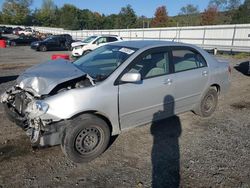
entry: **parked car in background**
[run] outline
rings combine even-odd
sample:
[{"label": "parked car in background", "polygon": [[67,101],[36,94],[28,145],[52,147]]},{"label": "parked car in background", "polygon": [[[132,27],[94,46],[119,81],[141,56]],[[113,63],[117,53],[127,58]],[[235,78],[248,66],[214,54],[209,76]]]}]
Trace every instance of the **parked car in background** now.
[{"label": "parked car in background", "polygon": [[9,38],[5,36],[3,36],[0,32],[0,40],[9,40]]},{"label": "parked car in background", "polygon": [[32,29],[30,28],[26,28],[23,30],[18,31],[18,35],[21,36],[30,36],[34,34],[36,32]]},{"label": "parked car in background", "polygon": [[99,47],[111,42],[120,41],[122,40],[122,38],[117,36],[118,35],[101,35],[99,36],[91,36],[81,41],[78,41],[71,44],[72,49],[72,56],[75,57],[79,57],[83,55],[85,55],[90,52]]},{"label": "parked car in background", "polygon": [[17,28],[13,28],[13,33],[14,35],[18,35],[20,30],[21,31],[24,29],[20,27],[15,27]]},{"label": "parked car in background", "polygon": [[13,32],[13,28],[12,27],[0,26],[0,33],[5,34],[11,34]]},{"label": "parked car in background", "polygon": [[19,37],[15,39],[11,39],[7,40],[7,45],[11,46],[26,45],[30,45],[32,42],[39,41],[39,39],[35,37],[31,36],[19,36]]},{"label": "parked car in background", "polygon": [[61,144],[62,150],[70,160],[78,163],[90,161],[101,154],[108,146],[111,135],[116,135],[128,129],[188,111],[192,111],[203,117],[211,116],[216,108],[219,94],[227,93],[230,83],[230,69],[229,64],[220,62],[203,50],[193,45],[162,41],[146,40],[144,41],[126,41],[107,44],[86,55],[72,63],[61,59],[34,66],[19,76],[14,86],[1,95],[0,100],[4,105],[6,113],[10,119],[25,130],[33,144],[44,146]]},{"label": "parked car in background", "polygon": [[43,52],[49,50],[69,50],[72,41],[72,37],[70,35],[66,34],[67,35],[53,35],[47,38],[42,41],[38,41],[31,43],[31,48],[37,50],[37,51],[41,51]]}]

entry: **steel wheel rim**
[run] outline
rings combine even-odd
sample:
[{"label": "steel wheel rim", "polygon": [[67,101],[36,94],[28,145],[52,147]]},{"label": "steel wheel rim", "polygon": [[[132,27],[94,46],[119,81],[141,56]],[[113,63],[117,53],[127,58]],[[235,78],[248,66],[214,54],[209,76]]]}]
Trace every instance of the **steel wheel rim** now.
[{"label": "steel wheel rim", "polygon": [[212,111],[211,110],[214,106],[214,96],[212,95],[208,95],[205,100],[204,106],[203,107],[205,111],[206,112]]},{"label": "steel wheel rim", "polygon": [[86,155],[91,153],[97,148],[101,141],[101,134],[100,130],[94,127],[89,127],[91,128],[85,128],[79,132],[77,136],[76,135],[75,143],[75,147],[76,151],[82,155]]}]

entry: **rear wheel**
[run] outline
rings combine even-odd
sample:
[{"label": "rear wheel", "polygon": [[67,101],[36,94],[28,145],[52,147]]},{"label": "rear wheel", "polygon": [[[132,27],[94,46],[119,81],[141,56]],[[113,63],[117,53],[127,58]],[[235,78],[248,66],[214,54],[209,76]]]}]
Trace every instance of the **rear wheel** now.
[{"label": "rear wheel", "polygon": [[214,112],[217,106],[218,100],[218,93],[216,89],[212,87],[206,92],[206,93],[203,97],[200,103],[194,111],[195,113],[196,114],[202,117],[207,117],[211,116]]},{"label": "rear wheel", "polygon": [[43,45],[39,47],[39,50],[43,52],[47,51],[47,47],[44,45]]},{"label": "rear wheel", "polygon": [[97,157],[104,152],[107,147],[109,143],[110,137],[110,132],[109,127],[105,121],[101,119],[94,115],[89,114],[85,114],[71,121],[70,124],[66,128],[63,135],[61,146],[62,150],[67,157],[72,161],[76,163],[82,163],[90,161]]}]

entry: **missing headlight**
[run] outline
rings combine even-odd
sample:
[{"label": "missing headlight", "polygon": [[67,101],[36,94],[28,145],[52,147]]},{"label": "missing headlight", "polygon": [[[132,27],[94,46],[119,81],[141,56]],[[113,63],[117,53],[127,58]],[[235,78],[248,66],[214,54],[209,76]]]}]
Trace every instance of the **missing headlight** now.
[{"label": "missing headlight", "polygon": [[33,119],[34,118],[38,117],[44,114],[48,111],[49,107],[50,106],[46,103],[42,101],[38,100],[37,101],[33,101],[29,103],[25,111],[26,112],[28,113],[29,118]]}]

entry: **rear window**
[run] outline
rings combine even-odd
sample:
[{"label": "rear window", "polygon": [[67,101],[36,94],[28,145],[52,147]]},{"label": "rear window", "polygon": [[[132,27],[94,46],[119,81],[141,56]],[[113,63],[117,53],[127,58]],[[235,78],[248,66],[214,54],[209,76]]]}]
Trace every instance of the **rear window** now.
[{"label": "rear window", "polygon": [[117,38],[113,37],[108,37],[108,42],[113,42],[119,40]]}]

